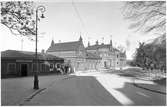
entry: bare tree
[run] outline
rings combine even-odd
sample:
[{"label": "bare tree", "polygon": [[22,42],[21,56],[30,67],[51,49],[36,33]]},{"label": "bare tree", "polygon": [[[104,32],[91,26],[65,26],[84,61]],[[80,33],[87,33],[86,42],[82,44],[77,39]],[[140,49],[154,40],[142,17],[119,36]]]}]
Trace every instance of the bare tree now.
[{"label": "bare tree", "polygon": [[166,1],[127,1],[125,4],[123,10],[124,8],[123,14],[125,18],[125,19],[129,19],[131,22],[130,26],[128,27],[131,29],[135,29],[137,31],[141,31],[145,33],[152,32],[162,34],[160,35],[166,34],[165,26],[166,22]]},{"label": "bare tree", "polygon": [[9,28],[12,34],[17,35],[21,35],[26,36],[30,38],[31,38],[31,36],[36,34],[35,28],[36,30],[35,21],[33,16],[34,12],[33,9],[34,7],[33,2],[27,1],[11,1],[9,2],[1,2],[1,24],[2,24]]}]

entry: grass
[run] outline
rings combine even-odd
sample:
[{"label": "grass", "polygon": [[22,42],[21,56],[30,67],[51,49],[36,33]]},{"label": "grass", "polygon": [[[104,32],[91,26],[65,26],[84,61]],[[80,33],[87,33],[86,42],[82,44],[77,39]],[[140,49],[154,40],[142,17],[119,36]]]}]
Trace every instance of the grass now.
[{"label": "grass", "polygon": [[153,82],[154,82],[161,85],[166,85],[166,78],[160,78],[162,79],[153,80]]}]

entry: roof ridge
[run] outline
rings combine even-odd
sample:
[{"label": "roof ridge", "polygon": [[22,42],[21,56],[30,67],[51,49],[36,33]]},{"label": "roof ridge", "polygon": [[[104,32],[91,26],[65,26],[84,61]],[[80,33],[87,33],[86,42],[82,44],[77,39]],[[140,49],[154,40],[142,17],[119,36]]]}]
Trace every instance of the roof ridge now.
[{"label": "roof ridge", "polygon": [[81,42],[79,41],[72,41],[68,42],[56,43],[55,42],[54,46],[50,47],[49,48],[47,51],[47,52],[60,51],[75,51],[77,49]]},{"label": "roof ridge", "polygon": [[55,43],[54,45],[58,44],[62,44],[71,43],[80,42],[78,41],[69,41],[71,42],[67,42]]},{"label": "roof ridge", "polygon": [[[13,51],[23,53],[25,52],[28,53],[34,53],[34,54],[36,53],[32,51],[28,51],[16,50],[9,49],[7,50],[1,51],[1,53],[4,52],[11,51],[15,52]],[[39,54],[41,54],[41,52],[36,52]]]}]

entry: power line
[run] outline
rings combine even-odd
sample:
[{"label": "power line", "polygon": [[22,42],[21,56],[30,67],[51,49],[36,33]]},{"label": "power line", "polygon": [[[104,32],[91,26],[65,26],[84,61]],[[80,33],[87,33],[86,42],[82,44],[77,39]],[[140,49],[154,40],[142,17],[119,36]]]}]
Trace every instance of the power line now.
[{"label": "power line", "polygon": [[76,13],[81,24],[81,25],[86,32],[86,26],[85,28],[84,21],[82,19],[81,15],[80,15],[78,10],[73,0],[72,1],[72,5]]}]

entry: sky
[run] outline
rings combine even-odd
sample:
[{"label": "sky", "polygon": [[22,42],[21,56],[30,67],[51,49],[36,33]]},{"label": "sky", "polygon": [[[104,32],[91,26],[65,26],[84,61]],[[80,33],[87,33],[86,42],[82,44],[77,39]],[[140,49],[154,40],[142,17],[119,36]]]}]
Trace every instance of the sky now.
[{"label": "sky", "polygon": [[[47,0],[44,2],[36,2],[37,5],[43,5],[47,8],[44,14],[45,18],[40,21],[38,25],[39,32],[38,51],[40,52],[42,49],[47,50],[51,44],[52,38],[55,43],[75,41],[79,40],[79,37],[82,36],[84,45],[86,48],[89,40],[90,45],[94,45],[96,40],[98,40],[100,44],[102,43],[108,44],[112,38],[113,46],[116,47],[121,46],[125,48],[127,57],[127,59],[132,59],[134,51],[138,46],[138,41],[143,42],[147,41],[156,37],[155,35],[143,34],[136,32],[128,28],[130,21],[124,19],[122,13],[123,9],[124,1],[95,1],[91,0],[91,2],[86,1],[76,2],[76,0],[73,0],[73,5],[71,0],[67,1],[63,0],[61,1],[59,0],[54,1],[52,0]],[[15,50],[31,51],[35,51],[35,42],[30,40],[26,37],[12,35],[9,29],[5,25],[0,24],[0,33],[1,45],[0,50],[2,51],[10,49]]]}]

